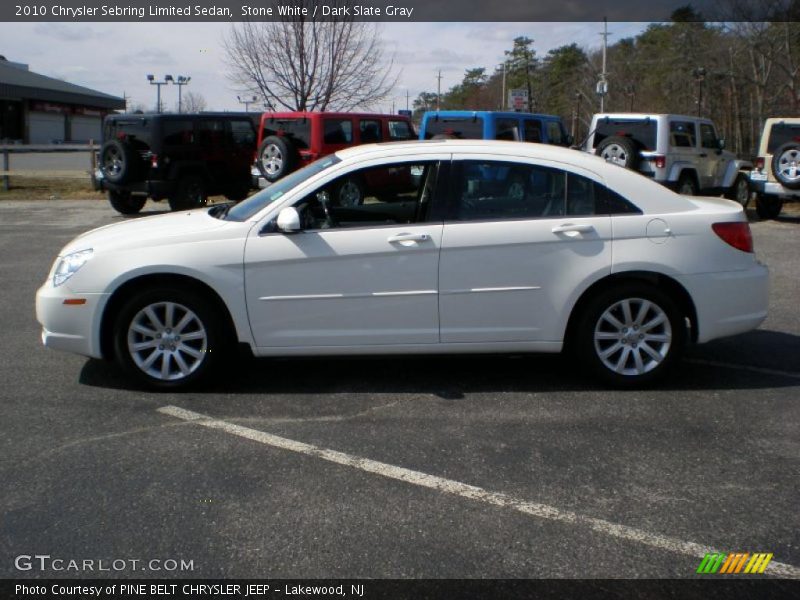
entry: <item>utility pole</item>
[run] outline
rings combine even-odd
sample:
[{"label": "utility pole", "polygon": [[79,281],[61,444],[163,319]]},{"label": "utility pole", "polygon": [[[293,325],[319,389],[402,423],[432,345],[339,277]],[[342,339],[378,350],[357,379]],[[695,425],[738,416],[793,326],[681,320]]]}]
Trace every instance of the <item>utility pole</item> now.
[{"label": "utility pole", "polygon": [[436,109],[438,112],[441,108],[441,78],[442,80],[441,70],[438,71],[437,80],[437,105]]},{"label": "utility pole", "polygon": [[502,88],[501,103],[500,110],[505,110],[507,106],[506,91],[506,77],[507,67],[505,59],[502,64],[503,69],[502,84]]},{"label": "utility pole", "polygon": [[408,112],[409,108],[409,91],[407,88],[406,93],[406,109]]},{"label": "utility pole", "polygon": [[607,74],[607,45],[609,33],[607,27],[607,18],[604,17],[604,31],[599,34],[603,37],[602,58],[602,71],[600,76],[600,80],[597,85],[596,91],[600,98],[600,113],[604,112],[604,98],[608,91]]}]

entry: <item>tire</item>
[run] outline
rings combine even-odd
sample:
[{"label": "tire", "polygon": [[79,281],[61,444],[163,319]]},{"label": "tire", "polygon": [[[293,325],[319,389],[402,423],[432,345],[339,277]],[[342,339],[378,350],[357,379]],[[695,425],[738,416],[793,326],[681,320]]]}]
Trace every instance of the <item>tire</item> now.
[{"label": "tire", "polygon": [[743,174],[739,174],[731,187],[726,194],[727,198],[735,201],[740,204],[745,209],[750,201],[751,189],[748,177]]},{"label": "tire", "polygon": [[257,157],[257,167],[262,176],[268,181],[273,182],[283,177],[293,170],[296,164],[297,160],[295,149],[287,139],[279,136],[269,136],[262,143],[258,150]]},{"label": "tire", "polygon": [[756,212],[759,218],[766,220],[770,219],[774,219],[778,217],[783,207],[783,201],[780,197],[771,195],[758,195],[756,199]]},{"label": "tire", "polygon": [[206,205],[208,199],[204,179],[198,175],[188,175],[180,179],[177,185],[175,193],[169,196],[168,200],[171,210],[176,211],[198,208]]},{"label": "tire", "polygon": [[698,191],[698,187],[694,176],[688,173],[682,173],[677,183],[676,192],[681,195],[696,196]]},{"label": "tire", "polygon": [[336,206],[348,208],[356,207],[362,205],[364,201],[365,195],[364,185],[358,179],[352,178],[348,178],[339,185],[336,190],[335,195]]},{"label": "tire", "polygon": [[638,148],[635,142],[629,138],[622,136],[611,136],[604,139],[596,148],[596,154],[607,161],[620,166],[631,169],[635,169],[638,165],[640,157]]},{"label": "tire", "polygon": [[794,190],[800,189],[800,145],[796,142],[789,142],[776,150],[773,155],[772,164],[772,170],[775,177],[784,187]]},{"label": "tire", "polygon": [[109,190],[108,196],[111,206],[118,212],[124,215],[130,215],[139,213],[144,206],[147,200],[146,196],[137,195],[133,195],[128,191]]},{"label": "tire", "polygon": [[133,297],[121,310],[114,324],[114,338],[115,358],[124,369],[135,378],[149,387],[162,390],[172,390],[189,387],[210,377],[226,355],[229,346],[228,339],[212,306],[203,296],[191,291],[168,287],[161,287],[144,291]]},{"label": "tire", "polygon": [[137,153],[127,144],[117,139],[113,139],[106,142],[102,147],[100,153],[100,167],[104,177],[109,182],[115,184],[123,184],[135,178],[137,167]]},{"label": "tire", "polygon": [[674,301],[658,288],[642,283],[626,283],[599,293],[586,304],[575,331],[574,347],[579,357],[601,381],[614,387],[623,388],[634,388],[650,385],[665,375],[679,359],[683,351],[686,339],[686,328],[684,316]]}]

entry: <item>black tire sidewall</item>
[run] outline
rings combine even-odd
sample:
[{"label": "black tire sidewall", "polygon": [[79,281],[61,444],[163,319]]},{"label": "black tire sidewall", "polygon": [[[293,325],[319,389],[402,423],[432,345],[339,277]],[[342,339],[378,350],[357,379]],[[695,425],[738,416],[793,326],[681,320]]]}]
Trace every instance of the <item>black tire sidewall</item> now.
[{"label": "black tire sidewall", "polygon": [[[675,302],[666,294],[654,286],[644,283],[629,282],[600,292],[585,305],[577,326],[572,343],[573,352],[590,371],[597,378],[607,385],[617,388],[630,389],[648,386],[661,379],[672,369],[683,353],[687,337],[685,318]],[[610,306],[627,298],[642,298],[657,304],[668,316],[672,330],[672,343],[666,357],[659,366],[645,374],[636,376],[622,375],[610,370],[602,363],[595,350],[594,343],[594,329],[600,317]]]},{"label": "black tire sidewall", "polygon": [[[198,175],[191,174],[182,176],[177,183],[175,191],[168,199],[169,205],[172,211],[189,210],[201,207],[205,205],[207,201],[206,184],[204,179]],[[203,200],[198,202],[193,199],[190,194],[191,188],[196,185],[201,185]]]},{"label": "black tire sidewall", "polygon": [[[114,322],[114,344],[115,358],[122,368],[142,384],[158,390],[172,390],[191,387],[210,378],[216,371],[226,355],[228,346],[221,324],[209,302],[200,294],[169,287],[160,287],[141,292],[130,299],[121,309]],[[198,369],[185,378],[174,381],[165,381],[152,378],[137,367],[127,347],[127,338],[128,328],[134,316],[145,306],[162,301],[174,302],[185,306],[194,312],[201,321],[208,335],[206,356]]]},{"label": "black tire sidewall", "polygon": [[774,152],[771,164],[773,174],[779,183],[788,189],[796,190],[800,188],[800,179],[793,181],[788,181],[784,179],[780,173],[778,166],[778,160],[783,153],[789,150],[794,149],[800,152],[800,144],[796,142],[788,142],[779,148]]},{"label": "black tire sidewall", "polygon": [[687,173],[682,173],[678,180],[676,189],[677,193],[681,194],[684,183],[689,183],[692,188],[692,196],[696,196],[698,193],[698,187],[695,179],[692,175]]},{"label": "black tire sidewall", "polygon": [[771,195],[759,195],[756,200],[756,212],[759,218],[766,220],[777,218],[782,211],[783,201],[780,197]]},{"label": "black tire sidewall", "polygon": [[135,196],[126,191],[113,190],[109,190],[109,201],[113,209],[124,215],[130,215],[139,213],[144,206],[147,200],[145,196]]}]

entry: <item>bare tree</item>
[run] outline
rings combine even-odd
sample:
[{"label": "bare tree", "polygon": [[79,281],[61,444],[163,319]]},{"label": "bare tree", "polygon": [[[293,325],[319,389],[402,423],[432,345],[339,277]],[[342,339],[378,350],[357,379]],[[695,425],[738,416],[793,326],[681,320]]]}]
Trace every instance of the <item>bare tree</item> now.
[{"label": "bare tree", "polygon": [[[187,90],[182,94],[181,107],[182,112],[191,113],[201,112],[202,111],[207,110],[207,103],[204,97],[200,94],[196,92]],[[176,113],[177,111],[177,102],[176,104]]]},{"label": "bare tree", "polygon": [[[231,82],[241,91],[261,95],[272,105],[290,110],[347,110],[373,106],[390,95],[399,77],[393,73],[393,58],[385,59],[378,26],[372,23],[354,21],[352,17],[326,17],[325,21],[303,16],[283,16],[281,20],[261,23],[245,22],[232,26],[223,41]],[[302,0],[295,5],[307,7],[309,16],[314,13],[314,1]],[[273,8],[278,15],[278,6],[274,3]]]}]

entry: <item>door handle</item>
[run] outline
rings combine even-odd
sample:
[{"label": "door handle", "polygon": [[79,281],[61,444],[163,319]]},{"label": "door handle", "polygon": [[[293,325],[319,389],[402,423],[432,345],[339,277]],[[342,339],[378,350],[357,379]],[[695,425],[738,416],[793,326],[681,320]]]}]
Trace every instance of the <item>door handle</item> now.
[{"label": "door handle", "polygon": [[568,223],[553,227],[551,231],[554,233],[586,233],[594,231],[594,227],[589,224],[574,224]]},{"label": "door handle", "polygon": [[386,240],[390,243],[394,243],[399,242],[399,243],[408,242],[422,242],[426,241],[430,239],[430,235],[425,233],[420,233],[416,234],[412,233],[400,233],[391,236]]}]

